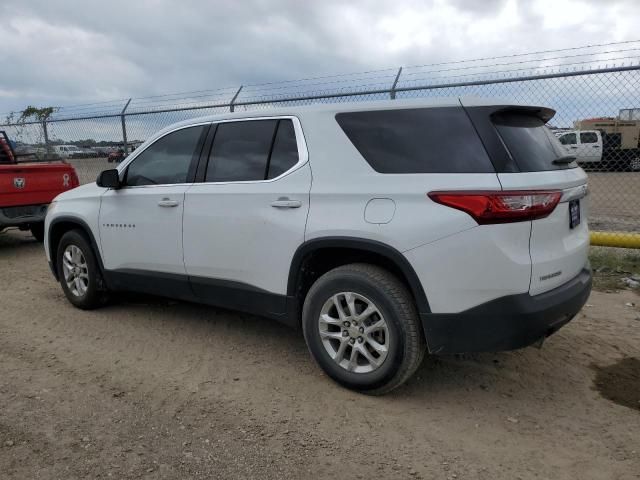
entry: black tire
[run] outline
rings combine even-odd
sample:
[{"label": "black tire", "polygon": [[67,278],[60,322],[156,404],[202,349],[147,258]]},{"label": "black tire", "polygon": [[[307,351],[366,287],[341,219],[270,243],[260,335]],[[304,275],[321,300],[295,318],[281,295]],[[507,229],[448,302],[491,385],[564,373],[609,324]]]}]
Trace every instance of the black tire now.
[{"label": "black tire", "polygon": [[[321,276],[312,286],[305,299],[302,316],[302,323],[305,340],[314,359],[329,377],[347,388],[371,395],[379,395],[387,393],[401,385],[412,375],[422,362],[426,348],[426,344],[414,301],[410,293],[402,282],[389,271],[371,264],[348,264],[334,269]],[[388,353],[382,364],[371,372],[359,373],[348,371],[333,360],[323,345],[318,326],[318,322],[323,306],[331,297],[340,292],[353,292],[366,297],[374,303],[386,321],[389,331]]]},{"label": "black tire", "polygon": [[39,242],[43,242],[44,240],[44,222],[40,222],[40,223],[31,224],[30,227],[30,231],[33,237]]},{"label": "black tire", "polygon": [[[72,230],[65,233],[62,237],[58,245],[56,256],[56,263],[59,280],[66,297],[76,307],[87,310],[94,309],[104,305],[107,299],[107,294],[99,266],[96,259],[95,253],[89,241],[84,233],[79,230]],[[86,291],[81,295],[77,295],[72,292],[66,282],[63,265],[63,257],[65,250],[71,245],[76,246],[81,252],[86,264],[88,280]]]}]

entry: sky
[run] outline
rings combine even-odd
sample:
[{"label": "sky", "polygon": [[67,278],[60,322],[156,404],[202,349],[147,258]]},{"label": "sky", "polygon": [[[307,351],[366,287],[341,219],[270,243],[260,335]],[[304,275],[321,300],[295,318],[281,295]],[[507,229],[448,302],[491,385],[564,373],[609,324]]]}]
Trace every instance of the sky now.
[{"label": "sky", "polygon": [[234,86],[243,83],[259,83],[323,75],[508,54],[613,41],[636,39],[640,13],[636,0],[530,0],[456,0],[332,1],[254,0],[232,1],[117,0],[103,1],[81,0],[3,0],[0,18],[0,59],[4,67],[0,79],[0,113],[33,104],[38,106],[63,105]]},{"label": "sky", "polygon": [[0,112],[20,110],[26,106],[63,106],[134,97],[235,86],[240,84],[270,82],[317,76],[459,60],[636,39],[640,13],[636,0],[435,0],[429,1],[395,0],[308,1],[280,0],[205,1],[177,0],[3,0],[0,9]]}]

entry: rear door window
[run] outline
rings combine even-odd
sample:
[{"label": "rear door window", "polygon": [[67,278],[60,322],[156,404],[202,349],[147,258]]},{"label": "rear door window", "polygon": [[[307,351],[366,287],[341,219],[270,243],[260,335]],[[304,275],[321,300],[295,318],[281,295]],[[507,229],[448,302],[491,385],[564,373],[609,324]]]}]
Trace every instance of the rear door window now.
[{"label": "rear door window", "polygon": [[556,170],[577,167],[576,163],[552,163],[555,160],[568,154],[557,139],[546,126],[544,121],[536,116],[515,112],[507,112],[493,115],[492,120],[509,153],[522,172],[530,172]]},{"label": "rear door window", "polygon": [[279,121],[270,159],[267,178],[275,178],[288,170],[298,162],[298,151],[294,128],[292,120],[283,120]]},{"label": "rear door window", "polygon": [[575,133],[571,133],[569,134],[565,134],[559,137],[559,140],[561,144],[566,145],[573,145],[577,144],[577,138]]},{"label": "rear door window", "polygon": [[248,121],[228,122],[219,124],[216,131],[205,180],[207,182],[253,181],[258,180],[264,180],[277,120],[257,120],[255,121]]},{"label": "rear door window", "polygon": [[598,138],[596,133],[594,132],[581,132],[580,135],[580,142],[583,144],[596,143],[598,142]]},{"label": "rear door window", "polygon": [[252,181],[276,178],[294,166],[298,161],[298,152],[293,122],[287,118],[279,120],[251,120],[220,123],[215,134],[205,178],[205,182],[219,182]]},{"label": "rear door window", "polygon": [[349,139],[372,168],[379,173],[405,174],[418,173],[495,173],[493,166],[472,124],[462,107],[436,107],[429,108],[370,111],[341,113],[336,115],[336,120]]}]

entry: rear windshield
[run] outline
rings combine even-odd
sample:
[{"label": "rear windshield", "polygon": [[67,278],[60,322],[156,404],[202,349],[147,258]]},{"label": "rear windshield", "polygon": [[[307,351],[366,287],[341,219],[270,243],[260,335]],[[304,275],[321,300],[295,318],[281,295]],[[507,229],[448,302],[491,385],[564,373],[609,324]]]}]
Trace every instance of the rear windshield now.
[{"label": "rear windshield", "polygon": [[553,161],[568,154],[559,141],[545,125],[544,121],[535,116],[518,113],[503,113],[492,116],[493,123],[513,159],[519,167],[520,171],[527,172],[545,171],[570,168],[576,168],[576,163],[570,163],[554,164]]},{"label": "rear windshield", "polygon": [[341,113],[336,115],[336,120],[355,147],[374,170],[381,173],[495,173],[494,168],[467,115],[461,107],[439,107],[433,108],[373,111]]}]

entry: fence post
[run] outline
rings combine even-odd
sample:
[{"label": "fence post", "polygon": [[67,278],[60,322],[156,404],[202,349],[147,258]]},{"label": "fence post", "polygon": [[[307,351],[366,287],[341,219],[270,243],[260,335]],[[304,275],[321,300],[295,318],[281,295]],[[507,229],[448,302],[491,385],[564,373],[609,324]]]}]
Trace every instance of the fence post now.
[{"label": "fence post", "polygon": [[123,109],[122,109],[120,117],[121,117],[122,130],[123,140],[123,144],[124,154],[127,155],[128,153],[127,134],[126,130],[125,113],[128,106],[131,101],[131,97],[126,103]]},{"label": "fence post", "polygon": [[390,98],[395,100],[396,96],[396,92],[395,90],[400,77],[402,71],[402,67],[400,67],[398,71],[390,91]]},{"label": "fence post", "polygon": [[234,112],[234,103],[241,91],[243,87],[243,85],[241,85],[233,97],[230,102],[230,112]]},{"label": "fence post", "polygon": [[45,160],[50,158],[50,149],[48,133],[47,122],[45,118],[42,122],[43,131],[45,146]]}]

